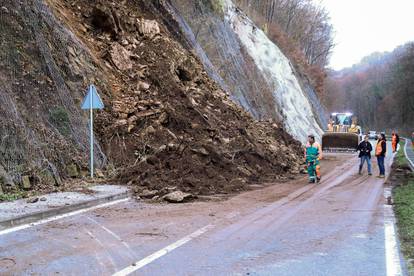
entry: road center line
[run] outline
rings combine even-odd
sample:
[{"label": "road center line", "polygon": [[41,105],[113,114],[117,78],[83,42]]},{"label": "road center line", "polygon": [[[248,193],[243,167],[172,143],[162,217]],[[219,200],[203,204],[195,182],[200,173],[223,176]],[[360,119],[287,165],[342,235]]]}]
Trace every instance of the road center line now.
[{"label": "road center line", "polygon": [[112,275],[115,276],[125,276],[130,274],[150,263],[156,260],[172,251],[178,248],[192,240],[200,236],[206,232],[214,226],[212,225],[208,225],[204,227],[181,239],[167,246],[152,254],[137,262],[136,262],[120,271]]},{"label": "road center line", "polygon": [[129,200],[129,198],[124,198],[126,199],[122,199],[110,202],[87,208],[75,211],[60,215],[55,216],[35,222],[18,226],[10,228],[0,231],[0,236],[4,235],[29,228],[54,221],[64,218],[70,217],[76,215],[95,210],[101,208],[111,206],[119,203],[124,202]]},{"label": "road center line", "polygon": [[[385,242],[385,246],[386,268],[387,276],[398,276],[402,275],[401,259],[398,246],[395,225],[395,219],[393,211],[391,205],[384,204],[384,226]],[[386,198],[391,195],[391,189],[387,187],[384,191],[384,197]]]}]

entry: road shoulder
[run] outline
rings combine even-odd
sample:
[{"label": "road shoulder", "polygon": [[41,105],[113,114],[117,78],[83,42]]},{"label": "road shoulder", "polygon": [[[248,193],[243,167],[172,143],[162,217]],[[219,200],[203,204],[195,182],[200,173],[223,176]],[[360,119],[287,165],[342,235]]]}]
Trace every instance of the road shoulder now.
[{"label": "road shoulder", "polygon": [[90,188],[72,192],[63,192],[47,194],[42,196],[0,203],[0,230],[2,230],[21,225],[38,221],[44,219],[78,210],[100,205],[117,200],[128,198],[128,190],[126,187],[113,185],[99,185],[90,187]]},{"label": "road shoulder", "polygon": [[393,199],[393,203],[389,198],[388,203],[393,204],[398,228],[398,233],[401,244],[402,253],[404,254],[410,275],[414,274],[414,173],[411,169],[405,155],[406,151],[404,146],[402,146],[396,156],[388,182],[392,189]]}]

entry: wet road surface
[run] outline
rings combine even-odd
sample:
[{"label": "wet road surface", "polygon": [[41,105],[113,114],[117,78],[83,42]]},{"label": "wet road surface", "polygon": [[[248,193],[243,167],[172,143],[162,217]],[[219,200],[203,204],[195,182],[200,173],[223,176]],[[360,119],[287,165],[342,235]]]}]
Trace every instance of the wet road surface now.
[{"label": "wet road surface", "polygon": [[[299,183],[278,184],[258,191],[248,192],[226,201],[193,203],[182,205],[147,204],[131,201],[0,236],[0,275],[111,275],[115,273],[137,275],[387,275],[384,228],[384,216],[383,179],[365,175],[357,175],[357,157],[345,154],[340,159],[327,155],[337,166],[324,174],[322,182],[318,185]],[[391,164],[391,155],[386,160],[387,173]]]}]

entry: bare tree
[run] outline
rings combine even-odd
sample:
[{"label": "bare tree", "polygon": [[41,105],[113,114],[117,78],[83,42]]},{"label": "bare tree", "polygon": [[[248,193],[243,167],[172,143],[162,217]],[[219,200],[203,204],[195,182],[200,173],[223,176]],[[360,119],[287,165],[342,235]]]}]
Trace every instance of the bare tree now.
[{"label": "bare tree", "polygon": [[237,3],[260,25],[264,26],[277,25],[297,44],[302,51],[310,65],[316,65],[323,68],[327,65],[329,57],[334,46],[333,39],[333,28],[330,22],[329,14],[324,7],[317,5],[311,0],[267,0],[263,1],[245,0],[238,0]]}]

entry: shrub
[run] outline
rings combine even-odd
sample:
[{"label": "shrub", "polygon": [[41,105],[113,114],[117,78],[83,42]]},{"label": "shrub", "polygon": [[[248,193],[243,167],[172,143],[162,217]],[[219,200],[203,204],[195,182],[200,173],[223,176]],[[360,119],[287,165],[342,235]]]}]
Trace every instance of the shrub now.
[{"label": "shrub", "polygon": [[54,125],[60,133],[64,136],[69,136],[71,131],[70,128],[70,123],[69,116],[66,110],[62,107],[54,107],[56,108],[51,109],[49,113],[49,119],[52,125]]}]

